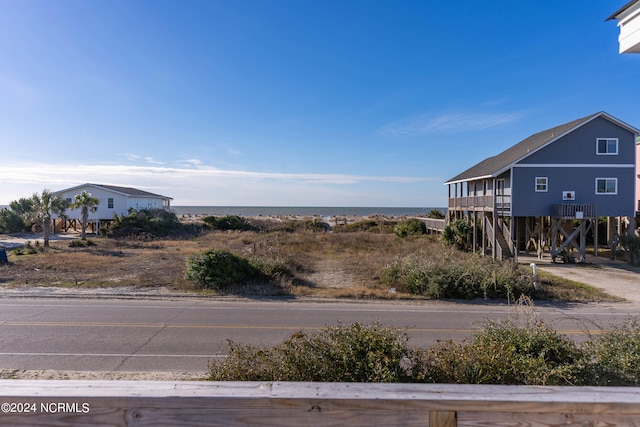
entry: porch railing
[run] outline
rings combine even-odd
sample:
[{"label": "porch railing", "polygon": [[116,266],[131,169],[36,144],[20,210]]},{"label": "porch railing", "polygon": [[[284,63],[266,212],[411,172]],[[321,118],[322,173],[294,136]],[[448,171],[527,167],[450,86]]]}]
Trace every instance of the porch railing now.
[{"label": "porch railing", "polygon": [[[473,196],[455,197],[449,198],[449,209],[462,209],[477,210],[490,209],[494,208],[494,195],[486,195],[484,196]],[[495,208],[502,210],[510,210],[511,206],[511,195],[497,195],[495,198]]]},{"label": "porch railing", "polygon": [[552,216],[556,218],[567,219],[596,219],[596,205],[590,204],[573,204],[560,204],[552,205]]}]

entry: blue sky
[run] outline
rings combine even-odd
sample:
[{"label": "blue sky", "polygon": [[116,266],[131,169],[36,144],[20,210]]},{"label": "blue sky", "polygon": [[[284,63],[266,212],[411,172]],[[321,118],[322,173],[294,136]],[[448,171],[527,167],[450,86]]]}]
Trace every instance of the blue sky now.
[{"label": "blue sky", "polygon": [[110,0],[0,0],[0,204],[47,189],[57,190],[88,182],[136,187],[175,198],[173,205],[338,206],[445,206],[447,193],[443,182],[472,165],[541,130],[603,110],[636,127],[640,125],[640,56],[618,54],[616,21],[604,21],[627,0],[416,1],[412,0],[226,0],[222,1]]}]

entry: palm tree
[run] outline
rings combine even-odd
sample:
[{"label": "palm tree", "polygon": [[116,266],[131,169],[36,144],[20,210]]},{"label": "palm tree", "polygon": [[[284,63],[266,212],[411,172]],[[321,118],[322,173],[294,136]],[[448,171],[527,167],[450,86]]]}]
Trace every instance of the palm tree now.
[{"label": "palm tree", "polygon": [[30,211],[27,216],[29,220],[37,223],[41,223],[43,231],[44,247],[49,247],[49,237],[51,233],[51,227],[52,217],[54,214],[63,215],[68,205],[67,201],[59,195],[52,192],[50,190],[44,189],[41,194],[36,193],[35,192],[31,198],[32,206]]},{"label": "palm tree", "polygon": [[82,217],[81,222],[82,227],[81,236],[82,240],[86,240],[86,229],[88,221],[89,212],[95,212],[99,203],[99,200],[86,191],[83,192],[74,196],[74,202],[70,205],[70,209],[76,209],[80,208]]}]

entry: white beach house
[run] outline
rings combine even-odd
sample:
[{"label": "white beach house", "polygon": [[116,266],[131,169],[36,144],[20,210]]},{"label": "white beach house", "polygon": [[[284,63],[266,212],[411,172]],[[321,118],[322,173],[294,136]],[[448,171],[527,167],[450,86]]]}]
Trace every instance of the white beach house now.
[{"label": "white beach house", "polygon": [[[89,193],[98,200],[97,211],[89,213],[89,221],[93,223],[112,220],[117,215],[127,215],[131,209],[135,210],[148,209],[169,209],[172,198],[129,187],[125,187],[87,183],[55,192],[70,203],[74,201],[75,196],[85,191]],[[81,209],[67,209],[65,213],[65,218],[69,220],[77,220],[81,219]]]}]

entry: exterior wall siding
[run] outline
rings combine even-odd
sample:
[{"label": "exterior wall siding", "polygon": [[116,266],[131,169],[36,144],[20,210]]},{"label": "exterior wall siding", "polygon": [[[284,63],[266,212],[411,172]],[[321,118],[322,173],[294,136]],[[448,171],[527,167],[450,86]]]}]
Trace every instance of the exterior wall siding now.
[{"label": "exterior wall siding", "polygon": [[[635,209],[632,196],[635,186],[635,167],[600,167],[596,168],[582,167],[515,167],[513,177],[515,190],[512,196],[512,216],[547,216],[551,214],[551,208],[552,204],[573,203],[592,204],[596,205],[597,216],[635,216]],[[617,195],[596,195],[596,178],[617,178]],[[548,187],[546,192],[535,192],[535,177],[548,177]],[[563,200],[563,191],[575,191],[575,200],[571,201]]]},{"label": "exterior wall siding", "polygon": [[[87,186],[59,193],[64,199],[69,199],[73,202],[75,195],[79,194],[86,191],[99,200],[96,212],[89,212],[89,220],[108,220],[113,219],[114,215],[127,215],[130,208],[136,209],[155,208],[163,208],[163,200],[155,198],[135,197],[127,197],[126,195],[100,188]],[[81,219],[81,209],[67,209],[65,213],[68,219]],[[108,199],[113,198],[113,208],[108,208]]]},{"label": "exterior wall siding", "polygon": [[[516,164],[514,170],[514,185],[516,189],[512,200],[513,216],[540,216],[549,215],[551,204],[572,203],[563,199],[563,191],[575,191],[575,203],[595,204],[598,216],[634,216],[636,207],[632,196],[635,192],[635,135],[629,131],[606,119],[598,117],[529,156]],[[617,195],[596,195],[595,178],[618,178]],[[618,140],[617,155],[598,155],[595,142],[599,138],[614,138]],[[548,177],[548,192],[535,192],[535,177]],[[557,167],[565,163],[566,167]]]},{"label": "exterior wall siding", "polygon": [[[635,155],[635,135],[629,131],[602,117],[598,117],[527,157],[517,164],[633,164]],[[618,155],[596,155],[596,138],[618,138]]]}]

